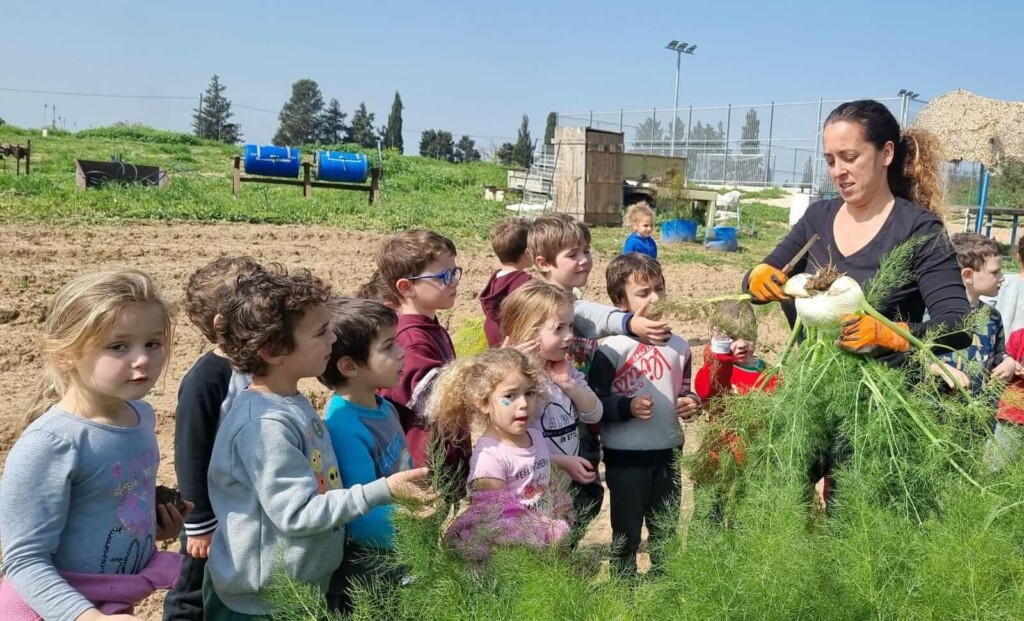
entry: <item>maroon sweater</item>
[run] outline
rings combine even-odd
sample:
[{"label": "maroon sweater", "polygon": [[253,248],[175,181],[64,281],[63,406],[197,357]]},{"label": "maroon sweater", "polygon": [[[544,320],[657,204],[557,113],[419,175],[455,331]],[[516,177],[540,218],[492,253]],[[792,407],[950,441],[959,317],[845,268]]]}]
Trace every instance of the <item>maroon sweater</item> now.
[{"label": "maroon sweater", "polygon": [[[454,346],[448,333],[437,321],[418,314],[399,314],[397,329],[397,341],[405,350],[405,361],[399,386],[380,393],[397,405],[411,456],[416,467],[428,465],[432,433],[423,415],[423,408],[434,380],[443,365],[455,359]],[[472,448],[468,429],[464,436],[445,446],[445,464],[457,469],[461,478],[468,474],[468,463]]]},{"label": "maroon sweater", "polygon": [[515,290],[531,280],[531,276],[523,270],[515,270],[498,278],[499,269],[493,273],[478,297],[485,317],[484,330],[489,346],[493,348],[500,347],[503,340],[499,324],[500,308],[505,298]]}]

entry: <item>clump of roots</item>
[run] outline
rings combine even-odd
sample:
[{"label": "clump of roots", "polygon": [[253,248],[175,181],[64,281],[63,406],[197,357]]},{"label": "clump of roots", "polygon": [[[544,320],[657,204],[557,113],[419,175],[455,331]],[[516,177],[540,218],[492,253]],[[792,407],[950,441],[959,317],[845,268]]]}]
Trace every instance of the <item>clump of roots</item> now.
[{"label": "clump of roots", "polygon": [[843,274],[838,271],[833,264],[830,263],[823,267],[812,277],[807,280],[806,289],[812,295],[816,293],[823,293],[829,290],[833,283]]}]

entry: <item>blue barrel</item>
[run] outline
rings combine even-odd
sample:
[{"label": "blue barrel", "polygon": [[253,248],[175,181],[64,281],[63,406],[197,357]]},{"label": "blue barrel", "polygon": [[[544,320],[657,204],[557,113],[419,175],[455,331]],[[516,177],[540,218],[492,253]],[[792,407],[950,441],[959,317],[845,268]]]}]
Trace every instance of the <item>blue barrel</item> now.
[{"label": "blue barrel", "polygon": [[301,154],[299,148],[247,144],[244,148],[244,172],[250,174],[286,178],[298,178],[301,165]]},{"label": "blue barrel", "polygon": [[696,241],[698,224],[694,221],[690,220],[675,219],[664,222],[661,226],[661,235],[663,243],[673,243],[692,242]]},{"label": "blue barrel", "polygon": [[316,179],[324,181],[364,183],[369,174],[369,160],[365,154],[357,153],[325,151],[319,151],[317,155],[317,164]]},{"label": "blue barrel", "polygon": [[737,231],[736,227],[717,226],[712,228],[712,232],[708,235],[705,243],[708,249],[726,252],[734,252],[738,250],[738,246]]}]

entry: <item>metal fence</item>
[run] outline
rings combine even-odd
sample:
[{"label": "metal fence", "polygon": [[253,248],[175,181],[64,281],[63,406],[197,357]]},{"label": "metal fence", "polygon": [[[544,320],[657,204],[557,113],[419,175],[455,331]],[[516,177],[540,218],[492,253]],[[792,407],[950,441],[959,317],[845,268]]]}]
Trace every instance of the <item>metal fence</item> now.
[{"label": "metal fence", "polygon": [[[558,126],[586,126],[598,129],[624,132],[626,151],[686,157],[687,179],[700,184],[721,185],[804,187],[819,195],[835,193],[821,151],[821,132],[823,121],[834,107],[847,100],[821,99],[814,101],[684,108],[578,112],[558,114]],[[925,102],[894,97],[875,99],[887,105],[902,122],[910,121]]]}]

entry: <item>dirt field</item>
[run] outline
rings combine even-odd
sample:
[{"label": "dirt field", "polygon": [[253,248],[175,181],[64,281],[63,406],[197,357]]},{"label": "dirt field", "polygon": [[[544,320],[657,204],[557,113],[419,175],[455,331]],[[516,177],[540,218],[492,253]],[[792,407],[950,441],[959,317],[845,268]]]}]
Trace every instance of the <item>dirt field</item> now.
[{"label": "dirt field", "polygon": [[[38,341],[42,317],[53,293],[71,277],[84,272],[127,266],[139,267],[153,274],[171,300],[181,299],[184,282],[194,269],[221,255],[250,254],[262,261],[275,261],[308,268],[334,285],[337,293],[350,293],[373,272],[373,256],[382,235],[311,226],[155,224],[120,226],[88,226],[0,225],[0,395],[0,463],[4,461],[20,427],[23,413],[32,396],[39,377]],[[179,313],[170,367],[149,397],[158,415],[157,431],[162,453],[160,482],[173,485],[173,419],[178,382],[198,356],[209,347],[199,332]],[[669,264],[665,269],[670,295],[685,297],[704,297],[736,291],[742,272],[736,267]],[[480,312],[474,295],[484,286],[494,262],[488,247],[461,247],[458,262],[464,269],[458,304],[447,317],[451,329]],[[604,301],[603,272],[611,256],[598,256],[587,298]],[[762,346],[777,350],[784,337],[777,320],[763,322],[761,333]],[[610,542],[608,519],[604,513],[592,526],[586,543],[599,546]],[[158,596],[145,603],[138,612],[143,619],[159,619],[163,597]],[[692,341],[707,338],[706,326],[679,324],[675,330]],[[301,389],[323,391],[315,381],[308,381]],[[18,310],[18,316],[11,320],[9,310]]]}]

